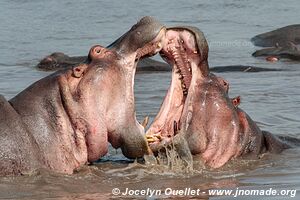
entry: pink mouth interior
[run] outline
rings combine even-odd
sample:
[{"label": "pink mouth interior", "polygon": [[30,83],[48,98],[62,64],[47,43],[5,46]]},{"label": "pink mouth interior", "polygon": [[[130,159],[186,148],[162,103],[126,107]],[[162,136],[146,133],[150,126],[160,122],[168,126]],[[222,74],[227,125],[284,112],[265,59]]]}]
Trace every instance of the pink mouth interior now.
[{"label": "pink mouth interior", "polygon": [[156,141],[151,144],[160,143],[163,139],[169,138],[175,135],[180,126],[180,120],[184,106],[187,95],[188,95],[191,84],[193,72],[192,71],[193,66],[198,66],[200,59],[200,53],[197,46],[195,37],[193,33],[185,29],[169,29],[166,33],[166,39],[165,44],[162,49],[160,53],[164,60],[170,64],[173,68],[172,73],[172,78],[171,85],[168,90],[167,94],[164,100],[159,112],[147,132],[147,136],[159,136],[158,138],[154,137]]}]

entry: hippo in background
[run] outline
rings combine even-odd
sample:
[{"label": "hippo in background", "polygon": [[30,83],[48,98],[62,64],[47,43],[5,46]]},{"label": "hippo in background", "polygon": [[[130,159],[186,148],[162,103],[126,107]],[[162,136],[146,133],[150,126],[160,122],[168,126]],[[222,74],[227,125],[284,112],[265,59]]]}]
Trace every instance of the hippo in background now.
[{"label": "hippo in background", "polygon": [[[274,57],[278,59],[281,58],[287,58],[293,60],[300,60],[300,52],[299,48],[300,40],[300,24],[294,24],[296,25],[291,25],[287,26],[268,32],[257,35],[251,39],[252,43],[256,46],[265,47],[269,47],[259,50],[258,50],[252,54],[255,57],[266,56],[270,58]],[[271,59],[266,59],[269,60],[273,60]]]},{"label": "hippo in background", "polygon": [[[66,68],[73,67],[73,66],[86,61],[87,57],[88,56],[69,56],[61,52],[55,52],[50,55],[49,55],[44,58],[38,63],[36,67],[40,69],[49,71],[62,69]],[[137,68],[137,72],[144,71],[171,71],[171,67],[168,64],[154,60],[150,58],[142,58],[138,63]]]},{"label": "hippo in background", "polygon": [[267,57],[267,60],[271,60],[272,62],[271,58],[274,57],[278,59],[281,58],[285,58],[293,60],[300,60],[300,46],[295,44],[291,42],[288,42],[288,43],[281,46],[277,45],[275,47],[271,47],[258,50],[253,53],[252,56],[257,57]]},{"label": "hippo in background", "polygon": [[[88,56],[69,56],[61,52],[55,52],[43,58],[36,66],[39,69],[49,71],[53,71],[61,69],[69,68],[79,64],[85,62]],[[162,62],[146,57],[141,59],[138,63],[137,68],[137,72],[168,72],[172,71],[172,67],[169,64]],[[230,65],[226,66],[220,66],[212,67],[210,70],[214,72],[222,73],[227,72],[253,72],[276,71],[281,71],[281,69],[269,68],[265,68],[246,65]]]},{"label": "hippo in background", "polygon": [[300,24],[294,24],[296,25],[291,25],[276,29],[276,30],[271,31],[257,35],[252,38],[251,37],[251,41],[255,46],[264,47],[275,47],[276,45],[283,46],[289,42],[291,42],[295,44],[300,44]]},{"label": "hippo in background", "polygon": [[[217,76],[210,72],[208,61],[208,45],[203,33],[198,29],[194,27],[175,27],[167,29],[165,45],[159,54],[173,67],[171,85],[166,95],[159,112],[148,130],[146,134],[151,150],[156,153],[171,143],[181,154],[182,160],[191,161],[192,155],[199,156],[206,165],[212,168],[219,168],[225,165],[229,161],[235,158],[243,158],[248,157],[255,158],[259,158],[261,154],[266,152],[279,153],[290,146],[275,136],[267,132],[261,131],[254,121],[244,111],[238,107],[240,101],[239,97],[231,99],[228,95],[229,87],[229,83],[221,77]],[[186,149],[182,150],[183,146],[188,146],[190,155]]]},{"label": "hippo in background", "polygon": [[76,169],[83,165],[97,160],[106,154],[108,150],[108,141],[115,148],[121,148],[124,155],[129,158],[137,158],[149,153],[149,149],[144,134],[144,127],[136,120],[134,100],[134,80],[137,63],[140,58],[153,55],[160,51],[165,37],[165,27],[151,17],[144,17],[120,38],[107,48],[97,45],[91,48],[85,62],[54,73],[36,82],[8,101],[0,95],[0,175],[17,175],[29,173],[40,168],[48,169],[57,172],[70,174]]}]

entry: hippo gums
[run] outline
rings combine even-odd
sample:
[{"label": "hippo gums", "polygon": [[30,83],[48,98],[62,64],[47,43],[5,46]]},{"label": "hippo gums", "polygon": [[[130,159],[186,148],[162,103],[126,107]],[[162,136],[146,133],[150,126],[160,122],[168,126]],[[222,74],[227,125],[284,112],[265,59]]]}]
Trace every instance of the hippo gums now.
[{"label": "hippo gums", "polygon": [[95,161],[107,153],[109,141],[114,148],[121,148],[124,155],[129,158],[141,157],[149,152],[146,140],[144,136],[144,127],[136,121],[133,90],[136,65],[140,58],[156,54],[162,48],[166,29],[151,17],[144,17],[120,38],[107,48],[97,45],[91,48],[86,61],[71,68],[59,71],[36,82],[7,102],[4,97],[0,95],[0,175],[6,175],[23,174],[39,168],[44,168],[63,173],[72,173],[74,169],[86,163]]},{"label": "hippo gums", "polygon": [[256,157],[267,151],[279,152],[288,147],[274,136],[268,133],[264,134],[245,112],[239,108],[240,98],[230,99],[228,95],[229,83],[222,78],[210,73],[208,63],[208,45],[203,34],[199,29],[191,27],[175,27],[167,29],[164,45],[160,53],[163,58],[173,67],[171,85],[168,91],[158,114],[155,118],[152,124],[146,133],[150,147],[153,152],[157,152],[163,146],[168,144],[172,141],[177,142],[186,142],[192,154],[200,156],[204,163],[213,168],[219,168],[233,158],[239,157],[250,156]]}]

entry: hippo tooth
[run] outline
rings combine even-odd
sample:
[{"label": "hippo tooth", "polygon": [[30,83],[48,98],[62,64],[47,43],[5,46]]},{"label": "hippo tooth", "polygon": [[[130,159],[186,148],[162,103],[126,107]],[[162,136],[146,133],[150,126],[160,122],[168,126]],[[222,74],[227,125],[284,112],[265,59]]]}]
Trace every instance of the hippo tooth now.
[{"label": "hippo tooth", "polygon": [[154,138],[147,138],[147,142],[152,143],[150,142],[155,142]]},{"label": "hippo tooth", "polygon": [[185,95],[189,94],[188,93],[186,90],[182,93]]},{"label": "hippo tooth", "polygon": [[146,135],[146,138],[149,139],[153,138],[153,135]]},{"label": "hippo tooth", "polygon": [[194,50],[193,53],[196,54],[197,54],[197,50]]},{"label": "hippo tooth", "polygon": [[162,139],[161,135],[156,135],[156,139],[157,137],[159,140],[163,140]]},{"label": "hippo tooth", "polygon": [[183,88],[184,88],[185,90],[186,86],[183,82],[182,87]]},{"label": "hippo tooth", "polygon": [[188,71],[191,72],[191,67],[190,68],[189,66]]},{"label": "hippo tooth", "polygon": [[157,49],[158,47],[160,49],[162,46],[163,45],[159,42],[157,45]]},{"label": "hippo tooth", "polygon": [[149,121],[149,117],[147,116],[146,116],[141,124],[145,129]]}]

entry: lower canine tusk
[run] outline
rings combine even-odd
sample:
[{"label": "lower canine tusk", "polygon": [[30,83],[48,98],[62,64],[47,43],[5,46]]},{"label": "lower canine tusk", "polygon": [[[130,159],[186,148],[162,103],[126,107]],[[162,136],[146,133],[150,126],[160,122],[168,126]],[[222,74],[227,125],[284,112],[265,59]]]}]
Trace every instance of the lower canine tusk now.
[{"label": "lower canine tusk", "polygon": [[149,121],[149,116],[146,116],[141,124],[145,129]]}]

